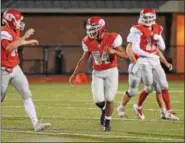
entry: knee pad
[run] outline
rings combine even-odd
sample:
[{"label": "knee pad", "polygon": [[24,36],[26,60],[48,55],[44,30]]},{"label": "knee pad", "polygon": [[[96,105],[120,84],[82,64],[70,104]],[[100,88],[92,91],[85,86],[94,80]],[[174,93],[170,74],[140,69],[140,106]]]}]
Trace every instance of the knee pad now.
[{"label": "knee pad", "polygon": [[163,90],[168,89],[168,83],[164,81],[161,85],[161,89]]},{"label": "knee pad", "polygon": [[159,85],[159,84],[154,83],[153,86],[153,87],[156,92],[157,93],[161,93],[162,91]]},{"label": "knee pad", "polygon": [[101,110],[105,105],[105,101],[97,103],[96,102],[96,106],[100,108]]},{"label": "knee pad", "polygon": [[115,96],[108,96],[110,97],[106,97],[105,100],[105,101],[109,102],[113,102]]},{"label": "knee pad", "polygon": [[151,93],[153,90],[153,86],[151,85],[149,86],[144,86],[144,88],[147,93]]},{"label": "knee pad", "polygon": [[128,92],[125,93],[129,96],[127,97],[132,97],[136,95],[138,90],[137,88],[129,88]]}]

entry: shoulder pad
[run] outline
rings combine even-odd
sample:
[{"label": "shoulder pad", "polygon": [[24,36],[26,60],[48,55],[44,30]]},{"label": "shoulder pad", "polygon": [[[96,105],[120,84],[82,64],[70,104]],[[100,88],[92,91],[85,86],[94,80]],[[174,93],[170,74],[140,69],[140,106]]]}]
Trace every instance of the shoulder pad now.
[{"label": "shoulder pad", "polygon": [[88,36],[85,36],[82,40],[85,44],[88,40],[89,39]]},{"label": "shoulder pad", "polygon": [[135,25],[137,26],[132,26],[130,30],[131,33],[141,33],[140,28],[139,30],[139,25]]}]

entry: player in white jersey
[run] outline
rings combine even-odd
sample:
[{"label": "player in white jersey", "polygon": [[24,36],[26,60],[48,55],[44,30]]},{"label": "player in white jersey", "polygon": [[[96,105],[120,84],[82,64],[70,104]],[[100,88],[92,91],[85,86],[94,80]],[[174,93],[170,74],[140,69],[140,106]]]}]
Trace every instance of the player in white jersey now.
[{"label": "player in white jersey", "polygon": [[165,44],[161,34],[163,30],[161,26],[155,23],[156,15],[155,11],[153,9],[147,8],[141,11],[139,20],[138,25],[136,25],[131,28],[129,36],[132,41],[132,49],[135,54],[139,55],[139,59],[138,57],[136,64],[134,66],[134,70],[137,71],[138,69],[141,70],[141,75],[144,85],[144,90],[141,92],[138,103],[134,104],[134,108],[140,120],[145,118],[143,113],[142,112],[142,108],[141,106],[143,102],[146,98],[149,93],[152,92],[153,88],[154,79],[159,86],[161,90],[162,96],[166,106],[168,115],[173,117],[174,120],[178,120],[178,118],[172,114],[171,110],[169,94],[168,93],[168,83],[163,69],[160,64],[159,56],[155,55],[159,49],[164,51],[165,47]]},{"label": "player in white jersey", "polygon": [[[126,51],[128,56],[131,61],[131,63],[129,66],[129,71],[128,69],[129,77],[129,89],[123,94],[121,98],[120,103],[117,109],[118,113],[121,118],[128,118],[125,111],[126,106],[132,97],[136,95],[137,93],[139,84],[141,80],[141,70],[137,69],[139,70],[136,72],[134,72],[134,68],[136,61],[138,57],[139,56],[134,55],[132,49],[131,45],[131,40],[127,39],[128,44],[127,49]],[[160,85],[155,82],[153,84],[153,87],[156,92],[156,99],[158,104],[160,108],[161,117],[164,119],[172,120],[173,114],[172,116],[168,114],[167,115],[165,104],[162,98]],[[167,61],[161,52],[159,50],[159,54],[161,61],[162,62],[164,63],[166,67],[168,67],[170,71],[173,69],[172,65],[169,63]]]}]

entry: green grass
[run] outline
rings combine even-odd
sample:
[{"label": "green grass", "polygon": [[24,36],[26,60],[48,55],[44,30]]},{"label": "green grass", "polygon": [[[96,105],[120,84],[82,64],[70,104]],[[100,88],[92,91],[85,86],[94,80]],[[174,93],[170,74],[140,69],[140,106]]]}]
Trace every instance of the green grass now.
[{"label": "green grass", "polygon": [[154,92],[149,96],[143,105],[144,112],[146,119],[145,121],[137,120],[134,112],[132,106],[138,98],[138,96],[133,97],[133,98],[127,106],[126,111],[129,118],[128,120],[119,119],[116,109],[121,96],[121,92],[127,91],[128,83],[120,83],[119,87],[119,91],[115,99],[115,109],[113,114],[112,127],[112,132],[103,132],[103,130],[99,124],[99,109],[94,105],[91,93],[91,89],[90,85],[79,85],[73,88],[68,84],[55,83],[43,84],[31,84],[30,86],[32,91],[33,97],[37,112],[38,117],[44,122],[50,122],[53,126],[44,132],[36,133],[33,131],[31,122],[24,111],[23,102],[20,96],[12,86],[9,87],[6,98],[2,105],[2,123],[1,121],[2,130],[1,134],[2,142],[94,142],[99,141],[111,142],[115,141],[124,142],[173,142],[184,141],[184,82],[170,82],[169,86],[171,97],[172,106],[180,119],[179,121],[168,121],[160,119],[159,107],[156,102]]}]

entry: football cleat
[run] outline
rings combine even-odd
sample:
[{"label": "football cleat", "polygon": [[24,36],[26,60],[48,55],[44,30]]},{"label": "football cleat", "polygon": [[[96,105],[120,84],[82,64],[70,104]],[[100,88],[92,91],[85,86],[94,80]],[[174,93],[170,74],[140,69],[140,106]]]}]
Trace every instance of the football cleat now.
[{"label": "football cleat", "polygon": [[111,131],[111,127],[110,126],[106,127],[104,125],[104,130],[105,132],[110,131]]},{"label": "football cleat", "polygon": [[165,115],[163,113],[161,116],[162,119],[171,120],[178,120],[180,119],[171,112],[172,111],[167,111]]},{"label": "football cleat", "polygon": [[120,106],[120,104],[117,109],[118,115],[119,113],[120,118],[123,118],[128,119],[128,118],[125,112],[125,108]]},{"label": "football cleat", "polygon": [[35,131],[38,132],[44,131],[45,129],[51,126],[51,124],[49,123],[37,123],[34,128]]},{"label": "football cleat", "polygon": [[104,131],[106,132],[107,131],[111,131],[110,120],[105,120]]},{"label": "football cleat", "polygon": [[143,120],[145,119],[145,117],[142,110],[142,107],[140,107],[136,104],[134,104],[133,107],[135,112],[136,112],[138,119]]}]

